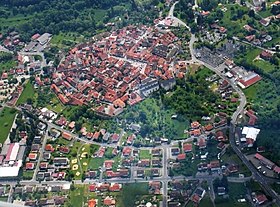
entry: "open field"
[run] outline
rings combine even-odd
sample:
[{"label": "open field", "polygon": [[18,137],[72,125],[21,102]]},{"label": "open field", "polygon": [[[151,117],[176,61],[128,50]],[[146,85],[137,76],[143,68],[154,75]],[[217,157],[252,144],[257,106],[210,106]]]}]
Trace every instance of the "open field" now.
[{"label": "open field", "polygon": [[32,100],[33,102],[36,101],[36,93],[34,88],[31,82],[29,80],[25,86],[24,84],[24,89],[17,102],[16,105],[18,105],[26,103],[28,99]]},{"label": "open field", "polygon": [[4,143],[9,133],[13,123],[17,111],[14,109],[8,108],[6,107],[1,111],[0,116],[0,143]]},{"label": "open field", "polygon": [[125,207],[134,206],[135,202],[135,200],[141,198],[141,196],[149,194],[148,193],[148,183],[135,183],[131,184],[124,184],[123,186],[123,190],[121,191],[118,199],[120,207]]}]

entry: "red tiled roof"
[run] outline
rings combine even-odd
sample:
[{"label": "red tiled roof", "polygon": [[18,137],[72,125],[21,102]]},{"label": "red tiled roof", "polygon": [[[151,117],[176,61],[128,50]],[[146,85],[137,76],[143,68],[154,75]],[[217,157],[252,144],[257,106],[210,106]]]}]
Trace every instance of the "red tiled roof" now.
[{"label": "red tiled roof", "polygon": [[186,159],[186,154],[184,153],[180,154],[177,156],[177,158],[179,161]]}]

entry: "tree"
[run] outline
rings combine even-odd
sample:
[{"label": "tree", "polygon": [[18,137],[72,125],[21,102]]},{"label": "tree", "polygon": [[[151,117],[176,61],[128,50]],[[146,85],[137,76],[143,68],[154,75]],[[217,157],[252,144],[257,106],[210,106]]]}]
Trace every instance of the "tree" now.
[{"label": "tree", "polygon": [[251,9],[248,13],[248,17],[249,16],[253,18],[255,17],[255,14],[254,10]]}]

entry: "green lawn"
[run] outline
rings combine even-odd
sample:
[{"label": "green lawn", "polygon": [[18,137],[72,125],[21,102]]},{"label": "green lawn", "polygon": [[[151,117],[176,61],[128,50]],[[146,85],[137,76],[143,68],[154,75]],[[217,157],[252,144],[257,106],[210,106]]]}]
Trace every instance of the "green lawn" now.
[{"label": "green lawn", "polygon": [[46,107],[47,108],[50,110],[51,110],[57,113],[62,113],[64,111],[65,107],[59,100],[55,95],[54,98],[53,96],[49,103]]},{"label": "green lawn", "polygon": [[149,150],[140,150],[140,159],[150,159],[151,158],[151,154]]},{"label": "green lawn", "polygon": [[257,88],[259,84],[260,83],[257,83],[245,89],[244,90],[245,95],[248,100],[254,100],[256,97],[257,92]]},{"label": "green lawn", "polygon": [[120,207],[130,207],[135,206],[135,201],[142,197],[143,196],[148,194],[148,183],[135,183],[131,184],[123,184],[123,189],[120,193],[118,200],[119,204]]},{"label": "green lawn", "polygon": [[203,199],[201,201],[199,205],[199,207],[214,207],[214,206],[210,198],[208,192]]},{"label": "green lawn", "polygon": [[246,193],[247,193],[246,187],[245,187],[244,183],[229,183],[229,194],[230,198],[235,199],[233,200],[237,201],[237,199],[244,198]]},{"label": "green lawn", "polygon": [[17,102],[16,105],[18,105],[26,103],[28,99],[30,99],[34,102],[36,99],[36,95],[35,95],[36,93],[34,88],[31,82],[29,81],[28,80],[27,84],[24,85],[24,89]]},{"label": "green lawn", "polygon": [[276,66],[267,61],[261,60],[257,60],[253,61],[253,64],[258,67],[262,69],[264,72],[268,73],[273,71],[276,67]]},{"label": "green lawn", "polygon": [[69,47],[74,45],[78,43],[83,41],[84,40],[83,36],[80,35],[75,33],[62,33],[62,32],[57,35],[54,35],[51,40],[51,44],[60,48],[67,46]]},{"label": "green lawn", "polygon": [[86,197],[88,190],[88,185],[75,185],[75,190],[71,191],[70,190],[69,197],[69,202],[67,206],[80,207],[84,206],[84,202],[87,202],[87,197]]},{"label": "green lawn", "polygon": [[7,202],[8,197],[7,197],[3,196],[5,197],[0,197],[0,201]]},{"label": "green lawn", "polygon": [[0,143],[2,143],[3,144],[7,138],[8,135],[12,126],[13,122],[17,112],[15,109],[13,109],[5,107],[2,111],[0,115]]},{"label": "green lawn", "polygon": [[102,167],[105,160],[104,156],[103,158],[94,158],[90,159],[88,168],[93,169],[91,170],[96,170],[100,167]]},{"label": "green lawn", "polygon": [[16,66],[17,64],[18,63],[14,60],[8,60],[10,61],[0,62],[0,72],[6,70],[8,70]]},{"label": "green lawn", "polygon": [[31,180],[33,176],[34,172],[35,171],[24,171],[23,174],[23,180]]}]

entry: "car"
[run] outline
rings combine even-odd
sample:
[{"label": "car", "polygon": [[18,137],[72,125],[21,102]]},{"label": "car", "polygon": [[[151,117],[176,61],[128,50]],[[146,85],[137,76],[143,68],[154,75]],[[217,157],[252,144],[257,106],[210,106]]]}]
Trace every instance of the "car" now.
[{"label": "car", "polygon": [[258,170],[262,170],[260,169],[263,167],[259,166],[257,168]]},{"label": "car", "polygon": [[264,174],[266,174],[266,171],[261,172]]}]

